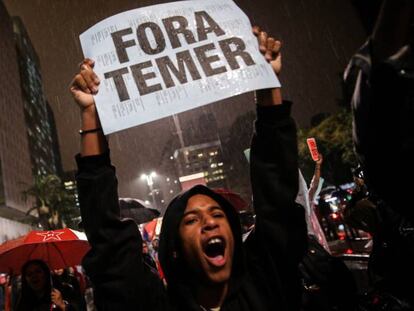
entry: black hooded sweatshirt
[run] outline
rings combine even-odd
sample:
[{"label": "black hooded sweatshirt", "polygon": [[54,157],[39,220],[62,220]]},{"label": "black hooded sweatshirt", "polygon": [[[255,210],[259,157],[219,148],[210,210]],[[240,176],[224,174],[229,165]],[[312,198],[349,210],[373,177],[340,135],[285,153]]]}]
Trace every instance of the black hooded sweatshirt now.
[{"label": "black hooded sweatshirt", "polygon": [[295,203],[298,187],[297,150],[296,131],[294,122],[290,117],[290,103],[284,101],[283,105],[268,107],[257,106],[257,117],[251,150],[251,178],[256,216],[256,228],[244,244],[242,243],[240,225],[235,209],[223,197],[204,186],[199,185],[178,196],[170,203],[164,216],[160,237],[159,258],[168,283],[167,290],[163,287],[162,282],[143,264],[141,236],[135,223],[131,220],[121,220],[118,203],[117,184],[115,169],[110,163],[109,153],[96,156],[81,157],[77,155],[78,170],[77,181],[82,217],[86,233],[92,248],[83,260],[83,264],[94,285],[95,303],[99,310],[181,310],[203,310],[196,302],[192,291],[195,287],[191,278],[191,272],[180,259],[174,259],[173,253],[178,247],[178,227],[189,198],[196,194],[208,195],[220,204],[226,214],[233,232],[235,243],[232,274],[229,285],[229,290],[220,311],[300,310],[300,287],[297,276],[298,265],[306,249],[306,227],[303,209]]}]

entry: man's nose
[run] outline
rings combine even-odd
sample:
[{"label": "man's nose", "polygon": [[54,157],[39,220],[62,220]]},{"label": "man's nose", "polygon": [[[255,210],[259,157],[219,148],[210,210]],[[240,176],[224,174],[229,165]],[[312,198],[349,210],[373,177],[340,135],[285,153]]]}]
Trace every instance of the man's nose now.
[{"label": "man's nose", "polygon": [[203,231],[211,231],[217,228],[218,228],[218,224],[215,218],[210,216],[206,216],[204,219],[203,227]]}]

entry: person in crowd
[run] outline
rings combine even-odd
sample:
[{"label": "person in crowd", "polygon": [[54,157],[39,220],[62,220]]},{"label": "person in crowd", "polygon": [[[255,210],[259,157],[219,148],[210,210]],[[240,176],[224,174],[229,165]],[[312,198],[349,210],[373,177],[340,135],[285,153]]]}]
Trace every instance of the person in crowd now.
[{"label": "person in crowd", "polygon": [[152,241],[151,243],[152,249],[152,250],[154,253],[158,253],[159,247],[159,240],[158,236],[155,236]]},{"label": "person in crowd", "polygon": [[371,196],[365,183],[363,171],[360,165],[352,171],[355,187],[352,193],[351,198],[348,202],[344,211],[344,219],[347,224],[353,228],[364,231],[373,235],[378,229],[380,219],[376,209],[376,198]]},{"label": "person in crowd", "polygon": [[158,271],[156,263],[153,257],[150,252],[148,245],[146,241],[143,241],[142,246],[142,251],[143,261],[149,268],[154,274],[158,275]]},{"label": "person in crowd", "polygon": [[56,288],[52,285],[52,280],[50,270],[46,263],[43,260],[28,260],[22,268],[22,286],[15,308],[16,311],[41,311],[60,310],[64,311],[71,310],[77,310],[62,296],[61,291]]},{"label": "person in crowd", "polygon": [[384,0],[373,32],[366,43],[352,58],[345,72],[344,78],[348,90],[353,90],[351,101],[354,119],[353,126],[353,136],[355,149],[365,175],[365,181],[371,193],[385,201],[388,206],[403,216],[414,222],[414,210],[406,200],[406,195],[412,191],[413,184],[411,179],[414,174],[414,162],[412,156],[414,149],[414,94],[414,56],[413,51],[414,29],[414,3],[410,0]]},{"label": "person in crowd", "polygon": [[369,268],[376,306],[382,310],[414,310],[412,287],[404,286],[414,279],[414,268],[412,264],[414,257],[414,211],[411,200],[407,195],[411,193],[413,184],[411,180],[414,172],[414,162],[412,158],[414,147],[414,65],[413,45],[414,41],[414,2],[410,0],[384,0],[372,34],[367,42],[353,57],[345,73],[345,81],[348,85],[348,89],[353,89],[352,104],[354,120],[353,125],[354,145],[364,173],[364,178],[369,196],[360,199],[356,198],[347,213],[353,224],[369,230],[373,237],[373,248],[370,257]]},{"label": "person in crowd", "polygon": [[308,234],[314,235],[320,244],[329,252],[330,252],[328,243],[324,232],[315,211],[316,208],[315,203],[316,196],[318,195],[323,183],[323,179],[321,176],[321,169],[323,161],[323,156],[319,153],[318,159],[315,162],[314,173],[307,193],[308,197],[309,206],[308,227]]},{"label": "person in crowd", "polygon": [[61,290],[62,295],[75,307],[76,305],[76,310],[86,310],[86,305],[84,297],[80,287],[79,280],[75,277],[73,268],[66,268],[64,269],[58,269],[54,270],[52,275],[53,283],[57,287]]},{"label": "person in crowd", "polygon": [[414,227],[412,223],[389,207],[384,201],[372,195],[365,189],[363,180],[360,174],[359,187],[353,194],[352,198],[346,208],[345,215],[345,219],[348,224],[355,228],[369,233],[372,237],[372,248],[368,264],[368,272],[370,287],[367,295],[361,305],[370,310],[374,304],[382,310],[413,310],[414,305],[412,295],[412,289],[405,286],[408,282],[414,278],[414,270],[412,266],[414,259]]},{"label": "person in crowd", "polygon": [[300,264],[300,273],[303,286],[302,307],[302,311],[329,311],[334,310],[349,311],[354,309],[356,305],[356,287],[355,282],[351,273],[342,260],[331,255],[328,243],[327,243],[324,232],[315,213],[315,208],[314,201],[322,185],[321,168],[323,161],[323,157],[320,153],[315,163],[314,174],[309,189],[301,173],[299,182],[301,186],[296,201],[300,204],[305,206],[308,232],[308,250]]},{"label": "person in crowd", "polygon": [[[167,290],[162,286],[162,282],[142,263],[141,237],[136,225],[131,220],[120,220],[115,168],[111,165],[107,140],[102,131],[93,96],[98,91],[99,81],[93,70],[93,61],[87,59],[81,63],[80,70],[71,84],[70,90],[81,111],[81,129],[86,132],[81,138],[81,152],[76,158],[78,166],[77,183],[83,222],[92,250],[85,256],[83,264],[95,287],[95,303],[100,310],[219,310],[223,311],[238,310],[299,310],[301,293],[298,275],[298,265],[306,249],[306,227],[303,208],[294,202],[298,189],[298,174],[296,128],[290,116],[291,103],[282,100],[282,93],[280,88],[259,91],[257,95],[257,121],[251,149],[251,178],[256,216],[256,229],[243,244],[240,223],[234,207],[220,195],[205,186],[198,185],[179,195],[170,202],[163,219],[159,244],[159,257],[167,283]],[[260,50],[272,66],[276,74],[280,73],[281,65],[280,43],[255,26],[254,31],[258,38]]]}]

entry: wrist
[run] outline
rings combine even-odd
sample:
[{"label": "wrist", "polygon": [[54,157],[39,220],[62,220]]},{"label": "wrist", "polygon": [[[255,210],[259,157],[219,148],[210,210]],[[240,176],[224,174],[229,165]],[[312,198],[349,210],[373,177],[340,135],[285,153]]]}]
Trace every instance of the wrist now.
[{"label": "wrist", "polygon": [[101,126],[98,114],[95,106],[91,105],[81,110],[81,129],[84,130],[92,129],[101,127]]},{"label": "wrist", "polygon": [[281,88],[271,88],[273,89],[268,89],[258,90],[257,93],[257,104],[261,106],[270,106],[281,105],[283,102]]}]

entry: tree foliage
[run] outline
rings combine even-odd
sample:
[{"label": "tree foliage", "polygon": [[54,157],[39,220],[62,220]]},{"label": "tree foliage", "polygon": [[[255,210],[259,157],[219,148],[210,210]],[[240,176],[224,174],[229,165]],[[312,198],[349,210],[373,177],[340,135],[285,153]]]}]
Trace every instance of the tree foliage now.
[{"label": "tree foliage", "polygon": [[37,215],[41,226],[46,230],[52,230],[68,226],[73,227],[75,226],[74,221],[79,215],[79,211],[76,207],[74,195],[67,190],[58,176],[52,174],[48,175],[38,175],[34,177],[33,185],[28,186],[26,190],[22,192],[23,198],[27,201],[31,197],[35,199],[35,202],[32,208],[30,208],[27,214],[37,211]]},{"label": "tree foliage", "polygon": [[354,152],[352,138],[352,114],[348,111],[344,109],[337,113],[326,118],[316,126],[306,129],[300,129],[298,135],[298,142],[300,166],[305,176],[310,180],[313,172],[314,164],[312,160],[307,146],[306,139],[313,136],[317,142],[319,151],[323,156],[324,159],[322,171],[322,175],[329,183],[338,185],[342,183],[347,182],[351,179],[351,167],[356,166],[356,158]]}]

